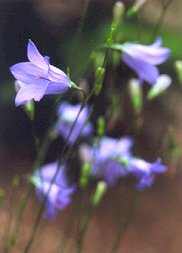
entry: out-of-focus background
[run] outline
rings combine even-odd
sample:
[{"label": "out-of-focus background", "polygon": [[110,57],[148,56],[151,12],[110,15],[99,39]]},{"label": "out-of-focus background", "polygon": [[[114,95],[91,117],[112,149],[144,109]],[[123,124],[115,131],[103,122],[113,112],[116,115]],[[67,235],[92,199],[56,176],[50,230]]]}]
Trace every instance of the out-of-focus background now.
[{"label": "out-of-focus background", "polygon": [[[88,7],[82,37],[76,50],[72,50],[72,41],[78,29],[85,5],[85,0],[0,0],[0,188],[5,189],[8,199],[0,210],[0,222],[6,227],[8,223],[10,206],[15,205],[25,188],[26,182],[26,175],[23,179],[22,185],[17,191],[16,198],[12,197],[9,188],[15,175],[19,174],[23,175],[30,172],[31,167],[35,154],[31,131],[32,126],[23,110],[14,106],[14,92],[13,79],[9,72],[9,66],[18,62],[26,60],[26,45],[29,38],[36,42],[41,51],[50,56],[53,62],[64,70],[70,65],[73,69],[75,65],[83,66],[91,49],[101,40],[112,14],[113,0],[91,0]],[[170,168],[169,175],[157,181],[154,187],[140,195],[135,212],[131,215],[131,220],[123,239],[119,252],[132,253],[178,253],[182,251],[182,242],[181,238],[182,230],[182,175],[179,164],[178,172],[174,168]],[[114,190],[107,195],[101,205],[95,213],[86,236],[84,252],[88,253],[109,252],[113,242],[113,238],[120,222],[121,212],[125,220],[130,208],[133,192],[124,185]],[[171,119],[178,142],[182,145],[182,112],[181,87],[176,84],[174,79],[174,86],[166,96],[162,104],[158,102],[153,106],[147,108],[147,120],[145,131],[143,135],[145,152],[150,154],[153,145],[157,142],[164,127]],[[75,200],[75,204],[64,211],[53,221],[42,221],[40,231],[31,252],[54,253],[63,237],[67,239],[67,252],[72,253],[74,246],[74,235],[77,229],[72,226],[81,216],[75,207],[79,200]],[[182,58],[182,0],[173,0],[165,14],[162,24],[161,31],[164,37],[164,44],[172,48],[174,60]],[[139,24],[134,20],[126,24],[125,28],[131,36],[140,30],[140,35],[146,42],[160,18],[162,10],[160,0],[147,0],[139,18]],[[35,207],[39,202],[33,198],[27,209],[21,229],[20,240],[12,253],[20,253],[30,233],[30,228],[35,215]],[[35,128],[39,136],[45,131],[51,105],[49,99],[42,102],[37,109],[40,116],[36,120]],[[173,66],[169,64],[168,68],[172,76],[174,76]],[[0,228],[0,238],[3,242],[4,230]],[[148,127],[152,125],[155,130],[151,133]],[[80,55],[80,62],[77,62],[77,55]],[[133,2],[125,0],[126,5]],[[0,242],[0,253],[3,249]],[[76,79],[78,73],[74,73]],[[70,223],[66,229],[66,223]]]}]

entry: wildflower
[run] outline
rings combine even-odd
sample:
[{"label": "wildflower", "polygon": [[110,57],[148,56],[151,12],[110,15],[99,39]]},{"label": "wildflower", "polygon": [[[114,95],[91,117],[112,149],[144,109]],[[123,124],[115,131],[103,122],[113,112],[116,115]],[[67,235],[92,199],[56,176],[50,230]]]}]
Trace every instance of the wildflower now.
[{"label": "wildflower", "polygon": [[168,168],[160,162],[159,158],[155,163],[150,163],[142,159],[134,157],[131,150],[133,143],[132,139],[128,137],[122,138],[117,140],[112,138],[107,137],[103,137],[99,142],[97,147],[93,147],[83,146],[81,152],[81,156],[83,156],[82,160],[86,161],[85,160],[85,156],[91,162],[92,166],[92,173],[91,171],[92,176],[105,181],[108,186],[113,186],[117,183],[120,178],[126,177],[130,175],[136,177],[137,181],[136,185],[136,189],[141,190],[150,187],[153,183],[156,176],[158,174],[164,173]]},{"label": "wildflower", "polygon": [[[57,131],[61,134],[61,136],[71,144],[72,144],[76,141],[79,136],[85,137],[91,134],[91,133],[93,129],[91,123],[87,122],[87,118],[89,114],[89,109],[86,105],[80,112],[81,106],[80,104],[74,105],[72,105],[66,102],[64,102],[59,106],[58,111],[58,118],[59,116],[58,122],[56,126]],[[73,128],[73,125],[76,120],[76,122]]]},{"label": "wildflower", "polygon": [[93,148],[91,152],[92,152],[92,160],[93,166],[92,171],[92,175],[98,178],[104,179],[106,183],[110,186],[112,186],[116,184],[119,179],[120,178],[125,176],[129,173],[128,172],[125,167],[125,162],[126,164],[128,160],[131,155],[131,148],[133,144],[132,140],[131,139],[127,137],[119,139],[119,140],[112,138],[107,137],[103,137],[99,143],[98,146]]},{"label": "wildflower", "polygon": [[154,182],[155,177],[157,174],[161,174],[165,172],[167,169],[167,167],[161,163],[160,159],[153,163],[145,162],[147,161],[137,158],[132,158],[128,164],[128,171],[137,178],[138,183],[137,181],[136,187],[138,190],[142,190],[151,186]]},{"label": "wildflower", "polygon": [[126,65],[128,65],[131,69],[135,71],[139,78],[141,82],[145,81],[149,83],[149,84],[153,84],[156,83],[157,79],[160,76],[159,71],[157,67],[156,66],[163,63],[169,58],[170,54],[170,49],[162,47],[162,43],[161,39],[157,39],[153,44],[146,46],[148,45],[143,45],[135,43],[126,43],[122,45],[122,49],[123,53],[122,55],[122,59]]},{"label": "wildflower", "polygon": [[[55,163],[51,163],[44,166],[39,170],[35,172],[32,178],[32,180],[35,185],[37,192],[38,195],[40,199],[44,199],[46,195],[47,194],[48,194],[47,199],[45,205],[46,209],[45,214],[46,217],[51,218],[55,216],[58,210],[64,209],[64,208],[70,204],[72,195],[76,190],[76,189],[75,185],[69,185],[67,177],[65,171],[65,167],[63,166],[60,167],[56,177],[55,176],[55,175],[57,171],[58,162],[53,162]],[[54,176],[55,180],[53,182]]]},{"label": "wildflower", "polygon": [[62,71],[56,67],[50,64],[49,57],[45,56],[45,57],[40,54],[35,44],[30,40],[29,40],[27,48],[27,55],[29,62],[24,62],[18,63],[10,67],[10,71],[17,81],[16,84],[16,88],[18,85],[18,91],[15,100],[16,107],[17,106],[21,105],[33,99],[36,101],[40,101],[44,95],[53,94],[59,94],[67,91],[71,83],[67,75]]}]

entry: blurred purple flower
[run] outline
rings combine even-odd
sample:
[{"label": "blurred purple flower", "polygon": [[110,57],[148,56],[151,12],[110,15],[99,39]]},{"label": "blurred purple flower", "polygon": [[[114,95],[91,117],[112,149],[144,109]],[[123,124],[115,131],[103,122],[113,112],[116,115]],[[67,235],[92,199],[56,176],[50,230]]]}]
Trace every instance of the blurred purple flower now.
[{"label": "blurred purple flower", "polygon": [[18,91],[15,100],[16,107],[17,106],[21,105],[33,99],[36,101],[40,101],[44,95],[53,94],[59,94],[67,91],[70,86],[70,81],[67,75],[62,71],[49,63],[49,57],[45,56],[45,57],[40,54],[37,48],[33,42],[29,40],[27,48],[27,55],[30,62],[24,62],[18,63],[9,68],[11,72],[17,81],[16,85],[18,86]]},{"label": "blurred purple flower", "polygon": [[[90,135],[93,129],[92,124],[89,122],[86,123],[87,118],[89,115],[89,108],[86,106],[84,107],[79,115],[78,119],[77,117],[79,112],[80,112],[81,106],[80,104],[74,105],[72,105],[66,102],[64,102],[59,106],[58,111],[58,122],[56,126],[57,131],[58,131],[66,141],[69,135],[68,143],[70,144],[74,144],[74,142],[78,139],[79,135],[83,137]],[[70,132],[76,118],[77,118],[76,124],[72,130],[72,131],[71,135]]]},{"label": "blurred purple flower", "polygon": [[149,187],[154,183],[155,175],[164,173],[167,169],[167,167],[161,163],[160,159],[153,163],[145,162],[147,161],[137,158],[132,158],[129,162],[128,167],[128,171],[137,178],[138,183],[137,181],[136,188],[139,190],[144,190],[144,189]]},{"label": "blurred purple flower", "polygon": [[46,217],[51,218],[55,216],[59,210],[63,209],[70,204],[72,195],[76,190],[76,186],[74,185],[69,185],[67,177],[65,171],[65,167],[61,166],[57,175],[53,183],[52,182],[53,178],[54,179],[58,164],[57,162],[56,162],[45,165],[41,169],[36,171],[32,177],[32,181],[36,187],[37,193],[40,199],[44,199],[44,197],[49,191],[49,196],[47,197],[47,201],[45,205],[46,209],[45,214]]},{"label": "blurred purple flower", "polygon": [[[153,184],[156,174],[160,174],[165,172],[168,168],[162,164],[160,160],[155,161],[157,162],[151,163],[147,162],[144,160],[134,157],[131,152],[131,149],[133,145],[133,142],[131,138],[127,137],[119,139],[115,139],[107,137],[103,137],[100,141],[97,146],[93,147],[83,146],[81,152],[81,156],[85,156],[85,152],[88,160],[92,166],[92,175],[97,178],[104,180],[110,187],[116,184],[120,178],[130,175],[134,176],[137,180],[136,189],[141,190],[151,186]],[[85,157],[82,157],[82,160],[85,161]]]},{"label": "blurred purple flower", "polygon": [[97,178],[104,179],[106,183],[110,186],[112,186],[116,184],[119,179],[120,178],[125,176],[129,173],[128,172],[126,168],[125,162],[127,163],[128,160],[131,156],[131,148],[133,144],[133,142],[131,138],[127,137],[119,139],[120,140],[116,139],[107,137],[103,137],[100,141],[98,145],[91,150],[92,154],[92,164],[93,168],[92,171],[92,175],[96,177]]},{"label": "blurred purple flower", "polygon": [[157,79],[160,75],[157,67],[156,66],[163,63],[164,62],[169,58],[170,54],[170,49],[162,47],[162,43],[161,39],[157,39],[153,44],[146,46],[148,45],[143,45],[135,43],[127,43],[123,44],[122,49],[123,50],[122,59],[126,65],[128,65],[131,69],[135,71],[139,78],[141,82],[145,81],[149,83],[149,84],[153,84],[156,83]]}]

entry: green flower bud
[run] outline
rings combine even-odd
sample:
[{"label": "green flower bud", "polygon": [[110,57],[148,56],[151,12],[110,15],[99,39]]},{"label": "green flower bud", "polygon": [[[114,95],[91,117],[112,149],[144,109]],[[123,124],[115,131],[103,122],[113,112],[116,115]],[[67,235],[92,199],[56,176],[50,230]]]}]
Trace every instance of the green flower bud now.
[{"label": "green flower bud", "polygon": [[98,183],[96,187],[96,190],[92,197],[91,201],[94,206],[97,206],[101,201],[103,197],[106,192],[107,188],[107,184],[103,181],[102,181],[98,182]]}]

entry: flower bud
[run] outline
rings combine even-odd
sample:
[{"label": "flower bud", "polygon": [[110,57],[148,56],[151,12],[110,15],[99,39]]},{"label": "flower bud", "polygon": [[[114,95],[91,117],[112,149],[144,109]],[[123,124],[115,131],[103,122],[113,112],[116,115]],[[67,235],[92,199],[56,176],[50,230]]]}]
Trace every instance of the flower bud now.
[{"label": "flower bud", "polygon": [[122,20],[124,14],[125,8],[124,4],[120,1],[118,1],[114,4],[113,13],[113,21],[115,25],[119,25],[119,24]]},{"label": "flower bud", "polygon": [[150,100],[153,99],[158,96],[162,93],[170,86],[172,82],[171,78],[167,75],[162,75],[157,79],[156,84],[153,85],[149,91],[148,96],[147,94],[147,98]]},{"label": "flower bud", "polygon": [[107,188],[107,184],[103,181],[99,181],[101,182],[97,182],[99,183],[97,184],[95,193],[93,195],[91,200],[93,205],[96,206],[100,203],[103,197],[106,192]]},{"label": "flower bud", "polygon": [[100,92],[102,88],[104,76],[105,74],[105,68],[101,67],[98,67],[96,71],[96,75],[95,88],[95,94],[98,95],[99,95]]},{"label": "flower bud", "polygon": [[24,105],[24,109],[26,113],[30,119],[31,120],[35,119],[34,118],[35,109],[35,105],[33,100],[30,101],[29,101]]},{"label": "flower bud", "polygon": [[175,69],[180,83],[182,83],[182,61],[180,60],[179,60],[175,62]]},{"label": "flower bud", "polygon": [[85,162],[82,167],[81,170],[80,181],[80,185],[83,189],[84,188],[88,185],[90,173],[91,173],[91,167],[90,163],[86,162]]},{"label": "flower bud", "polygon": [[146,2],[148,0],[136,0],[133,6],[128,10],[127,15],[129,16],[133,16],[137,14],[137,13]]},{"label": "flower bud", "polygon": [[100,116],[97,121],[97,133],[99,137],[102,137],[104,135],[106,126],[104,117]]},{"label": "flower bud", "polygon": [[143,102],[143,97],[141,84],[138,79],[131,79],[129,83],[129,90],[132,102],[134,108],[137,113],[141,113],[140,112],[142,108]]}]

